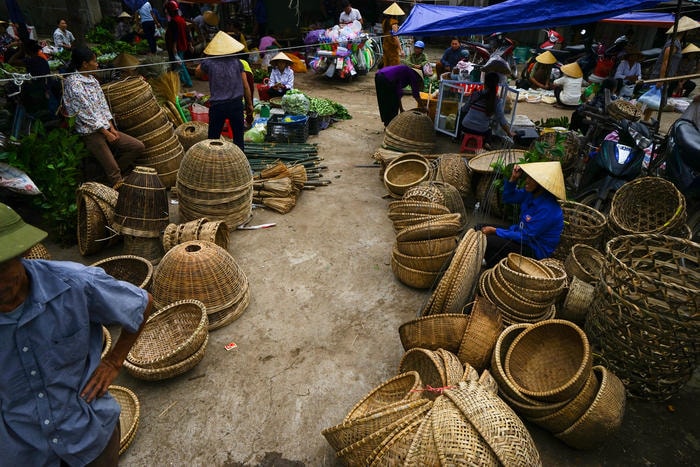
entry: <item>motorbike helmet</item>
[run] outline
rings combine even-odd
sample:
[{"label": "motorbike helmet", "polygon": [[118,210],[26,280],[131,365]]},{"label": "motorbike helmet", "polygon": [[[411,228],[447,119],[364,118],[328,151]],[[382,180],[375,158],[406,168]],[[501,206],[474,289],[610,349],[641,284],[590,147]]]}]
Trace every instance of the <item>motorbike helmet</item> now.
[{"label": "motorbike helmet", "polygon": [[414,43],[414,47],[424,49],[425,47],[425,45],[423,41],[422,41],[419,40]]},{"label": "motorbike helmet", "polygon": [[168,11],[173,12],[177,11],[179,8],[179,7],[178,3],[174,0],[169,0],[165,5],[165,9]]},{"label": "motorbike helmet", "polygon": [[470,53],[468,49],[461,49],[460,54],[461,57],[464,58],[468,58]]}]

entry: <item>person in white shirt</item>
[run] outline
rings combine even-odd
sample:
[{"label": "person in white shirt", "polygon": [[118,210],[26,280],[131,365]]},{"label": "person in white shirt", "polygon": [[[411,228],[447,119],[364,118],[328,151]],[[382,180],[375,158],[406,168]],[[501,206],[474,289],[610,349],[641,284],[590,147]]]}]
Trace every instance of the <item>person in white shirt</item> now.
[{"label": "person in white shirt", "polygon": [[58,48],[70,49],[72,48],[72,44],[75,40],[74,36],[71,32],[67,30],[67,23],[64,19],[60,19],[57,24],[58,26],[54,32],[53,35],[54,46]]},{"label": "person in white shirt", "polygon": [[569,64],[561,66],[562,77],[553,82],[554,92],[557,102],[557,107],[569,108],[573,108],[579,105],[582,89],[583,74],[581,69],[577,62],[573,62]]},{"label": "person in white shirt", "polygon": [[641,55],[639,51],[632,49],[627,49],[624,53],[623,57],[618,66],[614,78],[617,83],[616,94],[631,96],[632,92],[627,92],[623,93],[623,88],[633,85],[642,78],[641,66],[639,62]]},{"label": "person in white shirt", "polygon": [[343,25],[352,23],[354,21],[359,21],[363,26],[363,19],[358,9],[352,8],[351,3],[347,0],[343,0],[342,5],[343,10],[339,16],[339,24]]},{"label": "person in white shirt", "polygon": [[269,89],[268,94],[274,97],[283,96],[286,92],[294,87],[294,71],[291,69],[292,61],[286,54],[280,52],[272,58],[270,62],[273,68],[270,74],[269,83]]}]

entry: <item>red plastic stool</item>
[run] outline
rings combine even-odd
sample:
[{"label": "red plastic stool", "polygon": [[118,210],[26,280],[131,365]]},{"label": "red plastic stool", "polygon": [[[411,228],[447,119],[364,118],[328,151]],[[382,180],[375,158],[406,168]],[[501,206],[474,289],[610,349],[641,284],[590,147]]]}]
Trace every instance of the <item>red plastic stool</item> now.
[{"label": "red plastic stool", "polygon": [[221,136],[226,136],[233,140],[234,135],[228,119],[227,118],[224,122],[224,127],[223,125]]},{"label": "red plastic stool", "polygon": [[470,134],[466,133],[463,138],[460,149],[460,153],[466,152],[470,152],[475,153],[483,148],[483,137],[479,135]]}]

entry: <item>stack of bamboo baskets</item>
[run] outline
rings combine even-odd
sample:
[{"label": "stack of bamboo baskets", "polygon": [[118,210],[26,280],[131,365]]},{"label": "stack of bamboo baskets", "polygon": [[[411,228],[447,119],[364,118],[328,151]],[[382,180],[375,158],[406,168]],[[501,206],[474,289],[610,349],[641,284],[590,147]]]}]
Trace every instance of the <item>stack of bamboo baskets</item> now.
[{"label": "stack of bamboo baskets", "polygon": [[77,231],[78,247],[81,255],[86,256],[97,252],[107,246],[116,243],[120,238],[113,226],[115,210],[119,193],[112,188],[96,182],[85,182],[78,187],[77,193],[78,227]]}]

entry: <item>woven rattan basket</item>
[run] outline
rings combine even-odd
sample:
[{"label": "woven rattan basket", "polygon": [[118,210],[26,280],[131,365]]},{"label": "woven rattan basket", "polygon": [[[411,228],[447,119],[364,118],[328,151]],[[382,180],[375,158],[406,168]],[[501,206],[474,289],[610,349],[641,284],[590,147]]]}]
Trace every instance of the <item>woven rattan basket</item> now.
[{"label": "woven rattan basket", "polygon": [[440,465],[440,458],[438,454],[436,443],[433,437],[432,419],[436,412],[434,403],[432,409],[427,413],[418,429],[413,441],[406,454],[404,466],[409,467],[420,467],[430,465],[435,466]]},{"label": "woven rattan basket", "polygon": [[544,290],[530,289],[525,287],[521,287],[514,283],[505,279],[502,273],[502,268],[495,267],[490,278],[494,281],[494,285],[501,287],[508,293],[515,296],[520,299],[540,305],[545,305],[554,303],[565,290],[565,283],[558,288],[548,289]]},{"label": "woven rattan basket", "polygon": [[535,290],[554,290],[560,288],[566,281],[566,277],[554,277],[554,273],[550,269],[545,266],[539,265],[552,273],[550,277],[545,277],[540,275],[536,276],[529,274],[525,274],[519,271],[514,270],[508,266],[507,258],[505,258],[498,263],[496,267],[500,268],[500,272],[504,279],[520,287]]},{"label": "woven rattan basket", "polygon": [[576,277],[581,280],[588,283],[595,283],[599,278],[602,267],[605,261],[604,255],[596,249],[584,244],[575,244],[572,248],[564,263],[567,274],[571,277]]},{"label": "woven rattan basket", "polygon": [[471,173],[468,167],[466,159],[459,154],[442,154],[438,160],[437,169],[434,180],[450,184],[457,189],[462,198],[472,195]]},{"label": "woven rattan basket", "polygon": [[491,269],[483,272],[480,281],[480,287],[482,283],[485,289],[481,292],[509,315],[527,322],[538,320],[546,316],[552,303],[552,299],[548,302],[535,302],[523,297],[510,293],[509,290],[498,282],[497,277],[494,273],[495,269]]},{"label": "woven rattan basket", "polygon": [[405,459],[406,455],[421,424],[424,417],[416,417],[404,424],[406,426],[396,427],[384,440],[365,460],[370,467],[374,467],[390,465],[401,465]]},{"label": "woven rattan basket", "polygon": [[493,173],[494,169],[493,165],[497,163],[505,165],[518,162],[524,155],[526,151],[517,149],[509,149],[507,150],[498,150],[483,152],[474,157],[469,160],[468,165],[471,171],[479,173]]},{"label": "woven rattan basket", "polygon": [[586,244],[596,249],[600,248],[606,229],[607,220],[603,214],[591,207],[571,201],[560,201],[564,217],[564,228],[561,235],[559,244],[552,255],[554,257],[561,260],[565,260],[569,254],[574,244]]},{"label": "woven rattan basket", "polygon": [[244,310],[239,309],[238,305],[244,298],[248,290],[248,279],[231,255],[224,249],[213,243],[199,240],[176,245],[164,256],[154,274],[151,292],[157,307],[162,307],[166,304],[185,299],[196,299],[205,304],[210,321],[210,326],[231,315],[240,316]]},{"label": "woven rattan basket", "polygon": [[411,256],[435,256],[454,251],[458,243],[458,237],[452,236],[444,237],[415,241],[397,241],[395,245],[399,252]]},{"label": "woven rattan basket", "polygon": [[659,177],[641,177],[626,183],[616,191],[612,199],[609,217],[610,222],[614,224],[615,230],[620,231],[624,234],[646,233],[650,234],[657,233],[663,234],[676,229],[686,221],[687,216],[685,198],[672,183]]},{"label": "woven rattan basket", "polygon": [[438,255],[430,256],[415,256],[405,255],[399,252],[395,245],[392,251],[392,258],[400,264],[409,268],[416,269],[428,272],[439,272],[443,270],[446,264],[449,264],[450,259],[452,258],[453,252],[449,252]]},{"label": "woven rattan basket", "polygon": [[26,259],[37,259],[50,260],[51,256],[49,252],[46,248],[42,243],[38,243],[24,253],[23,253],[22,257]]},{"label": "woven rattan basket", "polygon": [[[389,165],[385,171],[384,176],[384,184],[390,195],[394,197],[401,198],[408,189],[422,182],[430,177],[430,165],[426,162],[413,159],[409,159],[396,162]],[[426,201],[424,198],[418,201]]]},{"label": "woven rattan basket", "polygon": [[574,278],[569,286],[569,290],[563,304],[563,307],[558,317],[580,324],[583,324],[592,304],[594,296],[594,286],[588,283],[583,281],[577,277]]},{"label": "woven rattan basket", "polygon": [[632,122],[637,121],[642,117],[642,112],[640,108],[633,103],[624,99],[616,99],[607,106],[606,110],[610,116],[616,119],[621,120],[621,119],[628,120]]},{"label": "woven rattan basket", "polygon": [[407,322],[403,324],[399,327],[399,336],[404,350],[407,351],[413,348],[424,348],[430,350],[435,350],[442,348],[454,353],[458,352],[466,328],[469,321],[469,316],[462,314],[436,314],[436,315],[420,317]]},{"label": "woven rattan basket", "polygon": [[127,358],[131,363],[142,368],[152,369],[170,366],[186,359],[199,349],[206,338],[208,322],[205,305],[197,300],[183,300],[171,304],[159,310],[149,318],[137,340],[129,352]]},{"label": "woven rattan basket", "polygon": [[136,378],[148,381],[157,381],[171,378],[182,374],[194,368],[204,357],[207,345],[210,336],[207,334],[204,341],[199,349],[186,359],[172,365],[164,367],[147,369],[134,365],[127,360],[125,360],[123,365],[127,372]]},{"label": "woven rattan basket", "polygon": [[132,173],[125,178],[123,184],[118,188],[119,196],[115,210],[114,224],[121,234],[147,238],[158,237],[168,224],[169,218],[168,198],[167,193],[155,170],[151,168],[138,166]]},{"label": "woven rattan basket", "polygon": [[391,269],[397,279],[404,284],[410,287],[421,289],[426,289],[431,288],[441,275],[441,272],[424,271],[407,267],[398,262],[392,255],[391,264]]},{"label": "woven rattan basket", "polygon": [[112,339],[110,331],[104,326],[102,326],[103,342],[102,350],[101,354],[101,358],[103,358],[108,354],[111,349],[112,345]]},{"label": "woven rattan basket", "polygon": [[597,375],[599,382],[594,400],[582,416],[564,431],[555,435],[558,438],[570,446],[579,449],[593,449],[599,446],[609,438],[621,425],[626,403],[625,387],[618,377],[603,367],[598,367]]},{"label": "woven rattan basket", "polygon": [[435,132],[432,121],[426,114],[416,110],[409,110],[398,114],[387,126],[385,130],[384,146],[393,149],[406,152],[420,150],[426,151],[431,151],[435,144]]},{"label": "woven rattan basket", "polygon": [[419,201],[445,205],[445,198],[441,190],[431,184],[433,183],[429,181],[427,182],[422,182],[407,189],[403,194],[402,199],[408,201]]},{"label": "woven rattan basket", "polygon": [[77,234],[78,248],[81,255],[85,256],[93,254],[99,251],[106,246],[109,235],[106,226],[107,222],[97,202],[91,197],[83,193],[78,193],[76,205],[77,211]]},{"label": "woven rattan basket", "polygon": [[175,131],[175,134],[186,151],[195,144],[208,139],[208,123],[193,121],[184,123],[177,127]]},{"label": "woven rattan basket", "polygon": [[471,309],[468,322],[464,332],[462,336],[457,355],[460,361],[464,364],[468,364],[478,371],[483,371],[488,365],[491,360],[492,353],[497,340],[500,335],[503,328],[503,323],[500,313],[495,305],[491,303],[483,297],[477,296]]},{"label": "woven rattan basket", "polygon": [[155,114],[144,120],[128,128],[123,129],[124,132],[138,139],[151,132],[160,128],[169,123],[169,121],[166,113],[160,108]]},{"label": "woven rattan basket", "polygon": [[139,256],[127,255],[109,257],[91,264],[91,266],[102,268],[106,273],[119,280],[125,281],[144,289],[148,289],[153,275],[153,265],[147,260]]},{"label": "woven rattan basket", "polygon": [[157,101],[153,98],[135,107],[130,107],[124,111],[113,115],[118,127],[124,129],[124,132],[129,133],[130,129],[161,112],[161,108]]},{"label": "woven rattan basket", "polygon": [[[399,367],[399,373],[410,371],[416,371],[420,376],[422,382],[425,387],[440,388],[446,386],[447,380],[447,376],[444,363],[442,359],[435,351],[419,348],[414,348],[407,351],[402,358]],[[425,396],[432,400],[436,398],[438,394],[431,391],[426,391]]]},{"label": "woven rattan basket", "polygon": [[120,437],[120,444],[119,455],[121,455],[129,446],[133,440],[139,424],[140,418],[140,404],[136,395],[129,389],[125,387],[114,385],[110,385],[108,389],[109,393],[118,403],[120,407],[119,423],[121,436]]},{"label": "woven rattan basket", "polygon": [[586,335],[577,325],[565,320],[546,320],[529,327],[515,338],[506,355],[504,367],[508,378],[521,393],[534,399],[549,402],[567,401],[578,393],[589,378],[592,365],[592,357]]},{"label": "woven rattan basket", "polygon": [[502,191],[493,183],[497,180],[497,175],[485,173],[479,174],[475,177],[474,194],[475,200],[480,203],[480,209],[485,213],[491,214],[496,217],[502,217],[504,214],[504,206],[502,200]]},{"label": "woven rattan basket", "polygon": [[410,371],[393,377],[385,381],[371,391],[358,402],[349,412],[345,418],[344,422],[365,417],[380,411],[390,405],[398,402],[415,400],[420,398],[422,394],[418,391],[423,385],[417,372]]},{"label": "woven rattan basket", "polygon": [[460,214],[444,214],[433,220],[420,223],[404,229],[399,232],[396,237],[397,242],[406,242],[426,240],[445,237],[453,237],[458,234],[461,228]]},{"label": "woven rattan basket", "polygon": [[429,202],[410,200],[402,200],[404,199],[390,202],[388,213],[391,220],[393,214],[408,214],[412,215],[419,214],[427,214],[431,215],[442,214],[446,214],[450,213],[449,209],[443,205]]},{"label": "woven rattan basket", "polygon": [[131,235],[123,235],[123,255],[132,256],[137,256],[145,259],[155,266],[158,264],[164,253],[160,238],[154,237],[150,238],[133,236]]}]

